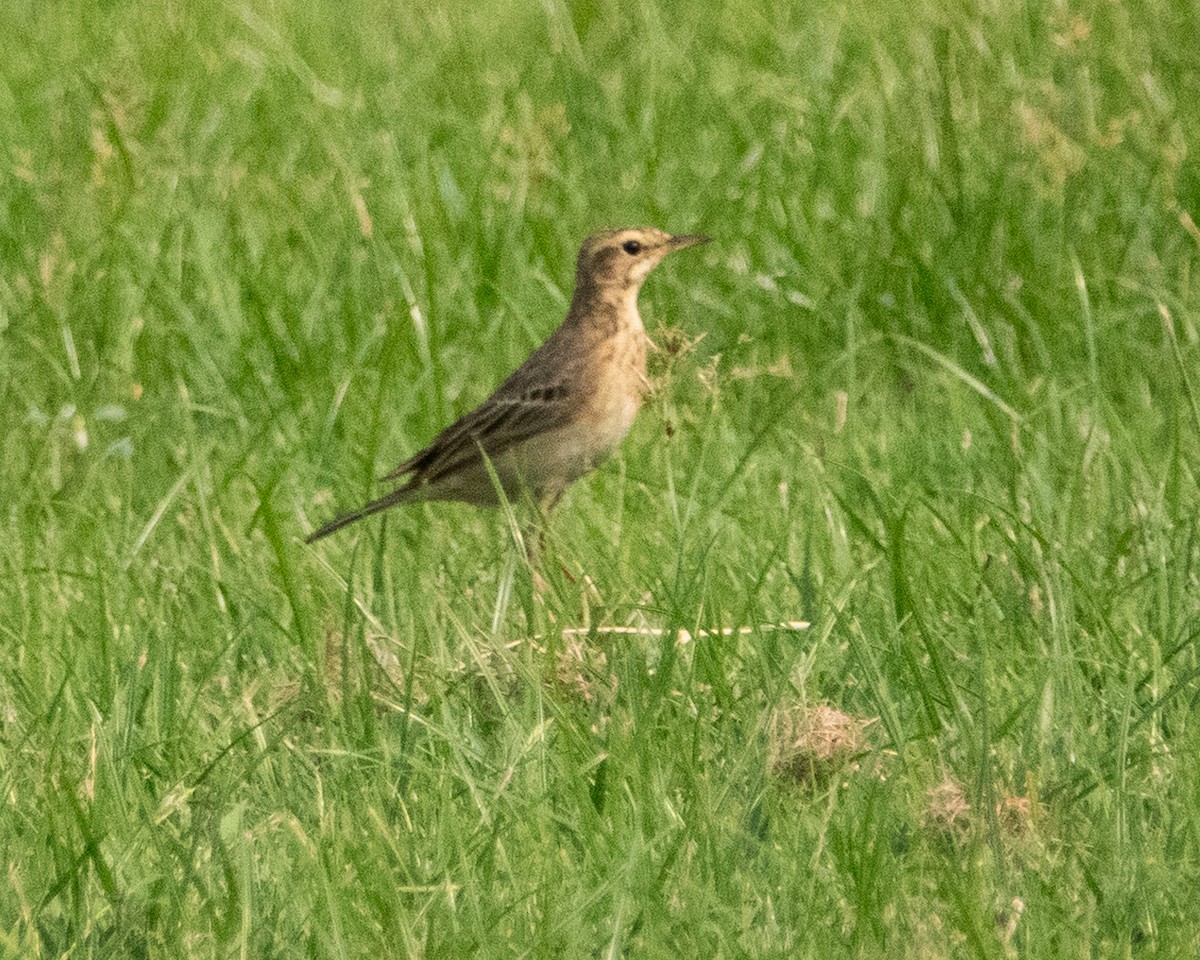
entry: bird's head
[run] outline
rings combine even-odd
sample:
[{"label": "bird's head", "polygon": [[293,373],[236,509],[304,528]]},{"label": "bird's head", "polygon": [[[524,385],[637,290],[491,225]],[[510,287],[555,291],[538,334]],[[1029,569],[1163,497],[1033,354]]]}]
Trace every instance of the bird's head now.
[{"label": "bird's head", "polygon": [[672,235],[652,227],[603,230],[592,234],[585,242],[580,252],[577,265],[577,287],[636,293],[649,273],[669,252],[708,242],[710,238],[702,235]]}]

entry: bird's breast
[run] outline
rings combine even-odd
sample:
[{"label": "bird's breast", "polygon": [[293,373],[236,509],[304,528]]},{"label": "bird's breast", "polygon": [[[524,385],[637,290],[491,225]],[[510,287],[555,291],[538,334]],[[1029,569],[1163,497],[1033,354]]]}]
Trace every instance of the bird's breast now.
[{"label": "bird's breast", "polygon": [[588,414],[596,445],[606,453],[616,446],[630,429],[640,408],[646,385],[646,338],[642,331],[625,330],[600,345],[594,367],[596,372]]}]

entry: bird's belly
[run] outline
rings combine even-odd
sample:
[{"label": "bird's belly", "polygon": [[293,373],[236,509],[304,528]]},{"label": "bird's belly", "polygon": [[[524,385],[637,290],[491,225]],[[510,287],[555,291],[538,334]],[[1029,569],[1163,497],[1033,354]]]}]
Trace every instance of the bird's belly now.
[{"label": "bird's belly", "polygon": [[638,412],[638,397],[633,396],[593,405],[572,423],[530,438],[501,455],[496,462],[497,475],[506,491],[525,488],[539,496],[555,495],[606,460],[628,432]]},{"label": "bird's belly", "polygon": [[637,407],[633,404],[598,417],[594,416],[582,418],[575,423],[527,442],[521,451],[526,473],[532,476],[543,475],[549,478],[561,478],[566,483],[570,483],[592,470],[609,457],[628,432],[636,415]]}]

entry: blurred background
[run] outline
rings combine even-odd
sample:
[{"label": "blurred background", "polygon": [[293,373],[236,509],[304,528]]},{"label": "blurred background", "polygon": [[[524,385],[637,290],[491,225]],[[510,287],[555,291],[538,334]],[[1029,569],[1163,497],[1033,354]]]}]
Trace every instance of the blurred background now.
[{"label": "blurred background", "polygon": [[[1200,815],[1195,786],[1200,568],[1200,329],[1199,10],[1170,2],[931,3],[384,2],[6,3],[0,11],[0,525],[0,785],[2,792],[0,948],[14,956],[293,955],[464,956],[954,956],[1175,955],[1195,944]],[[714,236],[714,243],[655,271],[640,300],[656,353],[653,397],[615,460],[576,487],[554,521],[550,594],[532,595],[504,516],[455,506],[416,506],[309,550],[300,541],[317,523],[379,490],[376,478],[487,394],[565,314],[578,244],[596,227],[644,224]],[[779,756],[812,745],[811,710],[833,703],[860,738],[827,775]],[[572,654],[567,625],[667,631],[589,637]],[[807,631],[760,631],[763,624],[804,620]],[[701,629],[751,630],[705,643]]]}]

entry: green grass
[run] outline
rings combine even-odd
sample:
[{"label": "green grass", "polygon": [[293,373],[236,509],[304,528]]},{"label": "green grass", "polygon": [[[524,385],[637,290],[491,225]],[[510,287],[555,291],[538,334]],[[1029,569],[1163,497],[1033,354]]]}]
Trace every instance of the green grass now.
[{"label": "green grass", "polygon": [[[0,955],[16,957],[1188,957],[1200,937],[1200,492],[1200,72],[1200,13],[1184,3],[697,3],[390,4],[385,2],[9,3],[0,10],[0,799]],[[574,489],[554,520],[545,602],[533,598],[504,515],[442,504],[397,511],[309,549],[301,539],[317,523],[378,489],[373,479],[487,394],[564,313],[578,242],[595,227],[642,223],[713,234],[717,242],[664,264],[641,296],[651,333],[684,349],[657,357],[659,388],[617,458]],[[805,785],[776,771],[773,717],[824,702],[872,723],[859,756]],[[811,629],[692,640],[595,633],[580,670],[560,632],[567,625],[710,629],[804,619]],[[930,810],[930,790],[952,781],[972,810],[951,824]]]}]

